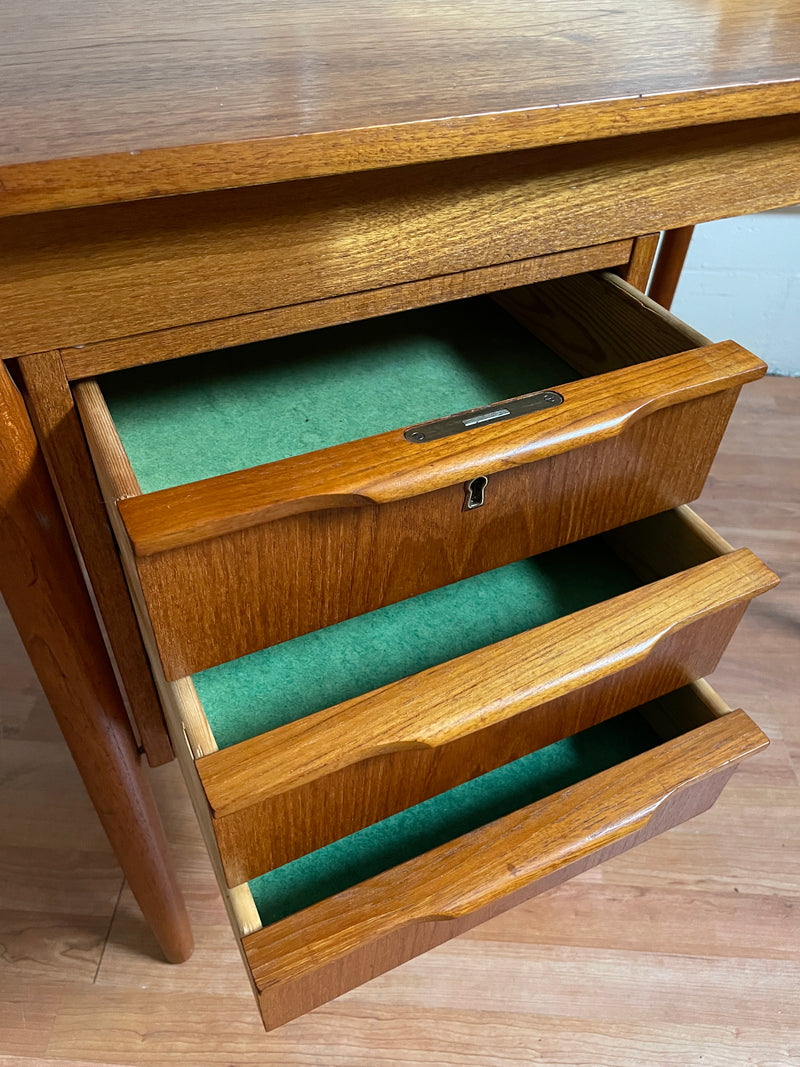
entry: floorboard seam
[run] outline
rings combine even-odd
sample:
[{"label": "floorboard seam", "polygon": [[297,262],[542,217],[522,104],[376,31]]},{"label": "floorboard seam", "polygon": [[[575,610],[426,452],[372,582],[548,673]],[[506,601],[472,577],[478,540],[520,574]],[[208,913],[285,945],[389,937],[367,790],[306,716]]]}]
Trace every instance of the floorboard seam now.
[{"label": "floorboard seam", "polygon": [[123,878],[113,907],[105,937],[95,973],[93,977],[92,984],[96,984],[99,973],[109,941],[115,918],[118,911],[123,891],[126,883],[124,878]]}]

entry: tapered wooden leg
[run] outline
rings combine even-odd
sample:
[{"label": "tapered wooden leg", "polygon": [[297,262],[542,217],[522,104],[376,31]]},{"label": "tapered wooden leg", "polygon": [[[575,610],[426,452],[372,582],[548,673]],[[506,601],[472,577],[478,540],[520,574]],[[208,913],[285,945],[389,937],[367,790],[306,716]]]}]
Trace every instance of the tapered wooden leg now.
[{"label": "tapered wooden leg", "polygon": [[617,272],[627,281],[642,292],[646,290],[661,235],[656,233],[640,236],[634,240],[630,258],[627,264],[619,268]]},{"label": "tapered wooden leg", "polygon": [[190,926],[163,830],[101,634],[42,455],[23,402],[4,364],[0,363],[0,588],[92,801],[138,903],[169,961],[183,962],[194,948]]},{"label": "tapered wooden leg", "polygon": [[648,295],[668,310],[671,306],[694,230],[693,225],[665,231],[653,271]]}]

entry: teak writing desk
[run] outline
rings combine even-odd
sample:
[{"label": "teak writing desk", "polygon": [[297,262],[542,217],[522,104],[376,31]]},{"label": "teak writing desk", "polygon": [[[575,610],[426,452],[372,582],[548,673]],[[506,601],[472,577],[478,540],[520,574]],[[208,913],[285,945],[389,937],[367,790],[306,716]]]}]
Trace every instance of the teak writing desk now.
[{"label": "teak writing desk", "polygon": [[[599,271],[613,271],[643,289],[659,231],[800,201],[800,17],[794,2],[640,5],[558,2],[434,5],[236,5],[222,1],[197,13],[159,2],[129,17],[82,1],[61,12],[37,1],[6,17],[0,195],[2,405],[0,578],[4,597],[133,891],[170,961],[191,953],[191,934],[139,752],[154,765],[181,756],[201,813],[223,783],[206,830],[225,886],[252,876],[267,860],[238,854],[236,818],[268,819],[272,795],[245,796],[198,736],[183,742],[180,714],[166,733],[161,704],[188,673],[339,618],[336,612],[279,637],[249,632],[235,649],[170,663],[168,624],[153,617],[160,558],[171,571],[186,545],[234,536],[264,519],[284,521],[314,494],[293,466],[273,495],[248,482],[212,510],[195,516],[179,492],[156,514],[104,429],[103,374],[488,293],[559,352],[588,337],[600,353],[609,348],[604,321],[622,332],[612,389],[630,388],[630,411],[666,404],[663,381],[646,394],[632,365],[690,350],[701,354],[670,364],[670,388],[683,405],[703,403],[711,456],[730,407],[710,398],[717,380],[732,390],[762,371],[735,348],[712,346]],[[440,448],[433,475],[412,464],[405,492],[463,494],[464,472],[498,481],[511,451],[531,447],[548,462],[585,431],[599,449],[609,398],[580,389],[546,418],[562,419],[583,403],[586,426],[526,436],[521,430],[552,423],[510,421]],[[532,547],[522,534],[507,552],[427,582],[433,587],[622,522],[617,512],[601,521],[599,497],[567,535],[558,524],[573,496],[554,510],[552,538]],[[319,985],[264,998],[265,1020],[275,1024],[347,986],[332,959]],[[729,551],[683,512],[679,533],[653,532],[654,545],[698,535],[697,566]],[[447,934],[429,921],[418,943],[365,961],[359,974],[373,973],[463,928],[455,917]],[[247,958],[259,990],[305,978],[264,958],[262,938]],[[479,877],[462,921],[526,886],[488,890]],[[700,480],[649,500],[641,515],[683,503],[699,493]],[[749,727],[744,748],[718,726],[712,754],[730,745],[729,764],[763,742]],[[336,488],[342,507],[364,492],[348,452],[351,477]],[[395,467],[374,500],[387,505],[403,494]],[[761,591],[771,579],[731,572],[732,587]],[[563,462],[578,500],[593,480]],[[391,811],[362,816],[340,813],[347,832]],[[501,761],[520,757],[510,729]],[[472,441],[482,442],[477,468],[465,457]],[[540,888],[567,874],[538,871]],[[591,384],[597,367],[572,365]],[[229,828],[235,845],[215,852]],[[175,363],[190,381],[194,362]],[[642,486],[644,466],[626,476]],[[355,614],[381,605],[366,598]],[[421,892],[431,881],[418,864]],[[388,593],[385,602],[423,592]]]}]

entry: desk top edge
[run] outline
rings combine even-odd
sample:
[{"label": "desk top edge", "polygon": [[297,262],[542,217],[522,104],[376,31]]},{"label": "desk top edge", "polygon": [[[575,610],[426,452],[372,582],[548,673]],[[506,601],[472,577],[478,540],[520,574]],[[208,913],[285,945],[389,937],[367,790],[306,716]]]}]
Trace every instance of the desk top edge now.
[{"label": "desk top edge", "polygon": [[424,163],[800,112],[800,6],[793,0],[667,0],[645,6],[636,0],[455,0],[434,4],[413,0],[363,0],[355,7],[340,0],[205,0],[189,5],[150,0],[133,8],[87,0],[30,0],[0,6],[0,215],[16,215]]},{"label": "desk top edge", "polygon": [[0,154],[0,217],[264,184],[462,158],[635,134],[800,113],[800,77],[788,80],[627,98],[420,119],[406,122],[231,141],[156,147],[7,164]]}]

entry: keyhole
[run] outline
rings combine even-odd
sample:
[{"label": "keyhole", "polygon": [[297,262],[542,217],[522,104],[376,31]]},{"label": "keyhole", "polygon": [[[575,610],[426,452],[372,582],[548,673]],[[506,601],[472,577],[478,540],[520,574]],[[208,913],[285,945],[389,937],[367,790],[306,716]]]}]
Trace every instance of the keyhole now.
[{"label": "keyhole", "polygon": [[463,508],[464,511],[476,509],[483,506],[485,502],[485,490],[488,483],[488,476],[479,476],[465,483],[465,500]]}]

